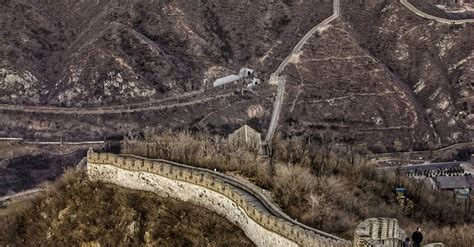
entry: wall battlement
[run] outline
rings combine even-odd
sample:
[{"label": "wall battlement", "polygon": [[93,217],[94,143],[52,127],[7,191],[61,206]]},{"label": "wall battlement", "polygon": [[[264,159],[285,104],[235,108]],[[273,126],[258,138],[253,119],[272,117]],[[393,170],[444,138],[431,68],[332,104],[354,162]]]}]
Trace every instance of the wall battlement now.
[{"label": "wall battlement", "polygon": [[382,218],[369,218],[359,224],[356,229],[354,235],[354,246],[360,247],[371,246],[401,246],[404,239],[405,239],[406,235],[405,231],[400,228],[396,219]]},{"label": "wall battlement", "polygon": [[[351,242],[339,238],[326,233],[311,231],[303,228],[284,219],[279,218],[270,212],[272,211],[260,206],[265,203],[258,205],[248,199],[249,195],[241,188],[203,169],[189,167],[171,162],[159,160],[149,160],[144,158],[118,155],[106,153],[97,153],[89,150],[87,157],[88,169],[88,174],[91,179],[100,180],[107,182],[114,182],[118,177],[118,173],[122,171],[127,172],[128,176],[135,176],[151,186],[159,187],[161,185],[154,183],[148,176],[158,176],[175,181],[199,186],[212,193],[215,192],[229,199],[244,212],[248,218],[256,223],[256,226],[261,228],[262,233],[269,232],[273,238],[282,238],[275,240],[282,245],[288,245],[292,242],[294,246],[320,246],[343,247],[352,246]],[[229,219],[242,212],[231,212],[231,210],[224,209],[225,214],[236,214],[234,215],[223,215]],[[258,244],[259,239],[254,239],[247,234],[252,240]],[[108,168],[113,166],[113,170]],[[178,189],[182,187],[182,183],[180,185]],[[146,172],[146,176],[142,174]]]}]

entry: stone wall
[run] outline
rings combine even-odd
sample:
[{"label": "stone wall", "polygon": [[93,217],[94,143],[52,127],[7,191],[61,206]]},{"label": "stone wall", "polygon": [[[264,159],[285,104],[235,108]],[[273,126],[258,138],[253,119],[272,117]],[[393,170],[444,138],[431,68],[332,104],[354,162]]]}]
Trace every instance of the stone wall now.
[{"label": "stone wall", "polygon": [[416,7],[406,0],[400,0],[401,3],[407,8],[417,15],[422,17],[428,19],[434,20],[441,23],[450,24],[457,24],[474,23],[474,19],[459,19],[461,20],[454,19],[448,19],[435,16],[431,15],[420,10]]},{"label": "stone wall", "polygon": [[97,180],[128,188],[154,192],[161,196],[170,197],[190,202],[207,208],[223,216],[241,228],[252,241],[258,246],[323,246],[342,247],[351,246],[350,242],[319,231],[311,231],[275,216],[266,208],[253,202],[256,198],[249,197],[245,190],[201,169],[189,167],[178,166],[170,162],[117,155],[105,153],[96,153],[90,150],[87,157],[87,169],[89,177],[93,180]]},{"label": "stone wall", "polygon": [[400,228],[396,219],[382,218],[369,218],[359,224],[356,229],[354,235],[354,247],[377,246],[397,247],[401,245],[406,236],[405,232]]}]

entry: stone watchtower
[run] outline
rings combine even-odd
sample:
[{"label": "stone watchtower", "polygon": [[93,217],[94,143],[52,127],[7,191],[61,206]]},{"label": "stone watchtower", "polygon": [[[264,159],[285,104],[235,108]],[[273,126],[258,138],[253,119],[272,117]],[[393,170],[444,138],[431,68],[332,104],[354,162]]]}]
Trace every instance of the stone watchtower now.
[{"label": "stone watchtower", "polygon": [[232,145],[241,146],[245,146],[255,150],[261,151],[261,134],[254,129],[247,125],[245,125],[243,126],[232,133],[228,136],[229,141]]},{"label": "stone watchtower", "polygon": [[401,246],[402,243],[406,236],[406,233],[400,228],[396,219],[380,218],[369,218],[359,224],[355,230],[353,246],[356,247],[383,246]]}]

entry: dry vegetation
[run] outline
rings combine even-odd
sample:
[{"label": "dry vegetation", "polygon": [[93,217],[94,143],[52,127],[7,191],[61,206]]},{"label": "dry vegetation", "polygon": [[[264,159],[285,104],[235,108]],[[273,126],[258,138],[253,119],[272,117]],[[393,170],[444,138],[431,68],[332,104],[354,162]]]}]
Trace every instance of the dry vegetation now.
[{"label": "dry vegetation", "polygon": [[[236,172],[247,177],[262,187],[272,192],[278,203],[287,213],[305,223],[319,229],[339,235],[347,239],[352,239],[353,230],[360,221],[372,217],[384,217],[397,218],[404,229],[410,234],[418,226],[423,227],[427,242],[443,242],[451,246],[472,246],[474,239],[473,215],[471,210],[465,211],[464,204],[453,199],[452,194],[433,191],[416,182],[394,174],[380,174],[372,167],[366,164],[365,160],[359,156],[354,148],[333,145],[331,138],[324,138],[316,143],[314,142],[287,141],[276,139],[267,147],[269,155],[268,159],[261,157],[258,152],[229,145],[225,139],[205,134],[177,133],[166,133],[159,135],[147,132],[139,136],[130,137],[124,144],[122,152],[153,158],[161,158],[227,172]],[[398,206],[393,190],[398,186],[404,186],[407,190],[407,195],[414,204],[410,207]]]},{"label": "dry vegetation", "polygon": [[59,180],[53,184],[45,185],[47,193],[43,196],[28,203],[16,204],[6,209],[6,213],[0,213],[0,246],[81,246],[81,244],[108,246],[253,246],[242,231],[223,218],[203,208],[179,201],[159,197],[151,193],[132,191],[99,183],[89,181],[84,171],[70,170]]},{"label": "dry vegetation", "polygon": [[410,0],[407,2],[409,2],[422,11],[431,15],[443,18],[450,19],[467,19],[472,18],[474,17],[474,13],[470,12],[460,12],[448,13],[437,7],[436,6],[435,4],[443,4],[443,1],[431,0]]}]

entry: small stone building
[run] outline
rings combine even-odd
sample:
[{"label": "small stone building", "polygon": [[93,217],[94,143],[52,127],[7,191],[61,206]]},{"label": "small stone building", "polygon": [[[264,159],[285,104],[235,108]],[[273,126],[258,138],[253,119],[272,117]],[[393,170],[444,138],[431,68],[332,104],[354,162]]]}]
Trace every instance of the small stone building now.
[{"label": "small stone building", "polygon": [[471,192],[474,188],[474,177],[470,174],[466,176],[444,176],[436,177],[435,180],[436,186],[438,190],[452,191],[454,196],[457,198],[465,199],[469,199]]},{"label": "small stone building", "polygon": [[261,135],[259,132],[247,125],[245,125],[230,134],[228,138],[230,143],[237,146],[246,146],[260,151],[261,149]]}]

